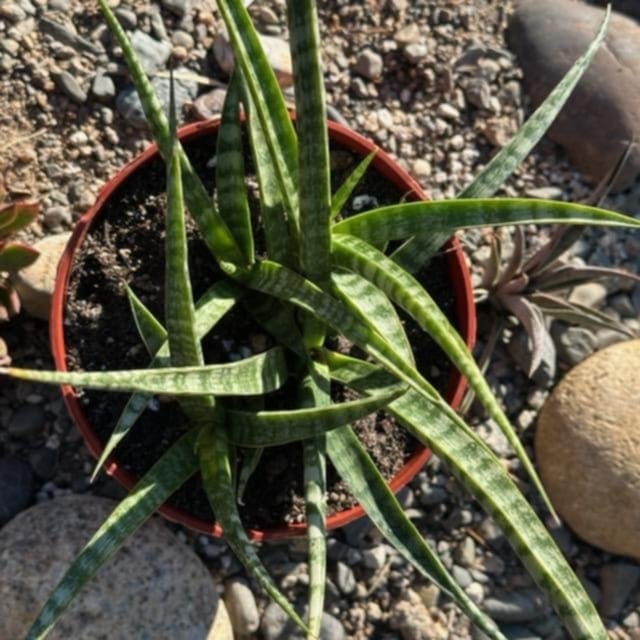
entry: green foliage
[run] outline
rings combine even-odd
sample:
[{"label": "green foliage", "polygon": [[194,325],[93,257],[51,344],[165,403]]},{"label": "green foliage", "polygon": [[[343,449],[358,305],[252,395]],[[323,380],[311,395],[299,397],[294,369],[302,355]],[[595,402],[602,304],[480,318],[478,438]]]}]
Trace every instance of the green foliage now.
[{"label": "green foliage", "polygon": [[34,221],[38,213],[38,205],[31,202],[17,202],[15,203],[0,203],[0,320],[8,320],[10,316],[17,314],[20,308],[18,296],[10,281],[10,275],[32,264],[38,257],[38,252],[27,244],[9,240],[13,234],[25,228]]},{"label": "green foliage", "polygon": [[[471,385],[508,436],[541,494],[545,494],[497,399],[493,397],[462,340],[418,282],[405,270],[457,229],[481,225],[500,225],[536,221],[640,227],[635,220],[596,208],[541,201],[487,199],[540,138],[586,68],[603,37],[606,21],[589,49],[524,128],[467,190],[463,201],[400,204],[340,220],[340,208],[376,157],[365,158],[343,185],[330,185],[329,157],[315,1],[289,1],[288,16],[295,75],[297,123],[295,128],[244,4],[239,0],[217,0],[236,58],[236,70],[226,102],[218,138],[216,188],[212,199],[199,181],[175,135],[175,114],[164,115],[128,40],[105,1],[98,1],[121,48],[167,168],[165,323],[153,317],[132,291],[130,298],[135,321],[151,360],[148,370],[58,374],[1,367],[0,372],[24,379],[134,392],[99,463],[126,437],[152,393],[175,395],[189,420],[192,430],[162,458],[107,521],[65,575],[34,623],[30,638],[42,638],[74,595],[124,539],[175,487],[199,467],[208,499],[231,547],[251,575],[311,639],[318,637],[324,599],[326,456],[330,459],[381,532],[421,573],[436,582],[490,639],[505,640],[497,626],[469,599],[407,517],[351,429],[350,422],[383,409],[438,454],[481,505],[497,521],[574,638],[602,640],[607,636],[595,609],[547,531],[498,460],[417,369],[396,305],[410,313],[469,379]],[[237,504],[263,448],[294,440],[304,441],[304,476],[310,564],[309,615],[304,622],[275,586],[243,528]],[[275,348],[231,364],[204,364],[200,340],[239,302],[276,342]],[[224,276],[195,304],[193,300],[187,264],[185,204]],[[263,400],[252,398],[251,410],[239,411],[233,401],[242,395],[265,394],[286,384],[297,405],[288,411],[265,411]],[[241,128],[245,126],[261,197],[258,228],[248,205]],[[327,349],[339,335],[367,354],[370,360],[350,358]],[[377,249],[392,239],[406,242],[391,257]],[[343,401],[331,392],[331,379],[347,388],[351,399]],[[246,448],[237,490],[234,450]],[[258,237],[265,237],[265,250],[256,248]],[[246,125],[239,120],[240,104],[247,116]]]}]

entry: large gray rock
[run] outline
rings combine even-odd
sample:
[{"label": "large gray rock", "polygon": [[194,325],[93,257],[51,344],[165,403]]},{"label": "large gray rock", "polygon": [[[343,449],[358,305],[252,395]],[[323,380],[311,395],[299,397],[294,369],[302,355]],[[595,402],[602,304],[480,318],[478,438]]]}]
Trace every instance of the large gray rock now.
[{"label": "large gray rock", "polygon": [[[592,63],[549,132],[549,137],[565,147],[574,163],[591,179],[598,181],[614,166],[629,141],[640,137],[640,25],[631,18],[614,13],[607,32],[606,45],[601,47]],[[508,28],[507,38],[523,69],[526,89],[537,107],[588,46],[604,17],[604,10],[573,0],[518,0]],[[615,185],[616,189],[627,189],[640,174],[640,145],[634,145],[626,165]]]},{"label": "large gray rock", "polygon": [[[76,598],[47,638],[54,639],[94,640],[98,638],[149,640],[168,638],[175,640],[232,640],[233,636],[224,605],[218,596],[208,571],[190,548],[178,541],[159,519],[153,519],[144,525],[100,571]],[[45,600],[79,551],[116,504],[109,500],[86,496],[67,496],[34,507],[20,514],[0,531],[0,638],[24,638],[27,630]]]},{"label": "large gray rock", "polygon": [[541,478],[554,505],[563,519],[583,539],[608,551],[640,559],[640,510],[631,506],[640,504],[640,399],[636,391],[640,386],[640,339],[614,345],[596,353],[570,371],[554,390],[540,413],[535,438],[535,452]]},{"label": "large gray rock", "polygon": [[32,265],[14,274],[13,283],[20,297],[22,305],[30,315],[43,320],[48,320],[58,263],[70,236],[68,232],[47,237],[35,243],[34,247],[40,254],[38,258]]}]

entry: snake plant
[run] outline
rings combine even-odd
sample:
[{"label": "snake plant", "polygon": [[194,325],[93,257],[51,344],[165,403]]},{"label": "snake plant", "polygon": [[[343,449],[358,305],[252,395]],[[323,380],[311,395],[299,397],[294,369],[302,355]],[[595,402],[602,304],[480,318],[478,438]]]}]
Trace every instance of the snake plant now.
[{"label": "snake plant", "polygon": [[[372,158],[365,158],[349,179],[332,193],[318,22],[314,0],[287,1],[297,115],[295,127],[246,8],[241,0],[217,0],[236,60],[218,133],[214,198],[206,191],[177,139],[173,109],[166,117],[127,37],[105,0],[98,1],[124,55],[167,172],[165,318],[156,319],[131,290],[129,296],[137,327],[151,359],[147,371],[84,373],[44,372],[5,367],[0,371],[14,378],[132,392],[99,465],[127,435],[153,393],[176,395],[191,427],[149,471],[88,542],[38,614],[27,638],[44,638],[74,596],[129,535],[199,469],[209,501],[228,542],[248,572],[311,639],[320,637],[326,566],[325,498],[327,461],[331,462],[378,529],[418,571],[436,583],[489,638],[504,640],[503,634],[456,582],[404,512],[349,424],[382,408],[437,454],[500,526],[523,563],[550,600],[573,639],[604,640],[606,632],[590,600],[541,521],[492,452],[415,367],[412,351],[396,309],[402,308],[440,345],[509,439],[548,508],[552,509],[531,462],[458,333],[411,272],[457,230],[474,226],[542,222],[640,227],[632,218],[592,207],[555,202],[490,198],[549,127],[593,57],[605,34],[606,20],[590,47],[516,136],[455,200],[398,204],[342,218],[342,203]],[[308,614],[303,618],[277,588],[242,527],[237,504],[234,450],[245,447],[249,464],[239,475],[247,479],[263,447],[302,440],[310,578]],[[256,305],[255,315],[279,344],[267,352],[230,364],[204,364],[200,341],[239,300]],[[187,265],[185,210],[193,217],[224,277],[194,302]],[[230,407],[228,397],[264,394],[286,383],[297,397],[297,408],[286,411],[239,411]],[[260,192],[260,220],[267,251],[256,251],[247,194],[241,128],[246,127]],[[340,334],[366,354],[365,360],[333,352],[329,338]],[[356,399],[338,404],[331,395],[332,381],[350,387],[358,394]],[[383,251],[389,241],[399,241],[395,252]]]}]

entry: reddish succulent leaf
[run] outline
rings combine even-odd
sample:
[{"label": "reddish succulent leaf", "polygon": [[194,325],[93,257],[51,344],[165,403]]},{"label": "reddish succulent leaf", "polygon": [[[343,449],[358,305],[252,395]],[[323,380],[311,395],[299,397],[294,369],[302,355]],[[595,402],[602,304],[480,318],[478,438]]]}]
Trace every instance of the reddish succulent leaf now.
[{"label": "reddish succulent leaf", "polygon": [[527,372],[528,376],[532,376],[542,361],[543,352],[545,341],[545,336],[548,334],[544,316],[539,307],[522,296],[510,295],[500,295],[499,300],[503,307],[515,316],[523,326],[531,341],[531,360]]},{"label": "reddish succulent leaf", "polygon": [[633,331],[621,322],[598,310],[579,304],[570,302],[562,297],[544,293],[534,293],[529,296],[532,303],[538,307],[544,314],[563,321],[592,329],[608,329],[616,331],[632,338],[636,336]]},{"label": "reddish succulent leaf", "polygon": [[39,211],[39,205],[34,202],[19,202],[3,206],[0,210],[0,236],[5,236],[26,227],[36,219]]},{"label": "reddish succulent leaf", "polygon": [[10,243],[3,246],[0,250],[0,271],[11,272],[15,272],[32,264],[39,257],[39,252],[31,247],[27,245],[19,243]]},{"label": "reddish succulent leaf", "polygon": [[530,288],[535,290],[548,291],[571,287],[584,283],[605,278],[613,278],[617,277],[621,278],[630,279],[640,283],[640,276],[627,271],[623,269],[591,266],[575,266],[567,264],[542,272],[531,281]]}]

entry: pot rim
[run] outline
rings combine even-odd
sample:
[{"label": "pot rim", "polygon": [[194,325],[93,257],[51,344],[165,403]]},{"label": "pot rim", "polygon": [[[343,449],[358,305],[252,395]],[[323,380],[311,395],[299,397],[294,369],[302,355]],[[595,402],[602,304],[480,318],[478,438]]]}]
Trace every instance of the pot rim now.
[{"label": "pot rim", "polygon": [[[158,155],[157,144],[152,144],[128,163],[102,187],[94,204],[77,222],[58,265],[50,315],[50,340],[56,370],[66,371],[66,347],[64,335],[64,308],[73,259],[90,228],[92,222],[112,195],[135,171]],[[405,191],[410,200],[428,200],[418,183],[382,150],[366,138],[338,123],[327,121],[331,140],[360,155],[364,156],[377,151],[371,165],[396,187]],[[475,342],[476,318],[470,275],[459,241],[453,238],[448,241],[446,255],[447,267],[454,293],[456,325],[466,344],[471,348]],[[65,404],[88,449],[94,457],[98,458],[103,448],[83,412],[73,387],[62,384],[61,391]],[[177,507],[166,503],[157,510],[168,520],[179,523],[195,531],[217,537],[223,536],[220,525],[196,517]],[[430,450],[419,444],[405,464],[388,483],[395,494],[417,475],[431,455]],[[281,539],[302,536],[306,531],[306,523],[281,525],[263,530],[247,529],[248,536],[255,541]],[[466,381],[457,370],[451,369],[444,397],[454,409],[460,405],[466,386]],[[366,515],[364,510],[359,504],[327,517],[326,522],[327,530],[342,527]],[[179,128],[178,135],[181,140],[189,140],[202,134],[214,132],[219,126],[220,118],[189,124]],[[114,456],[110,456],[103,469],[129,491],[139,479],[118,464]]]}]

